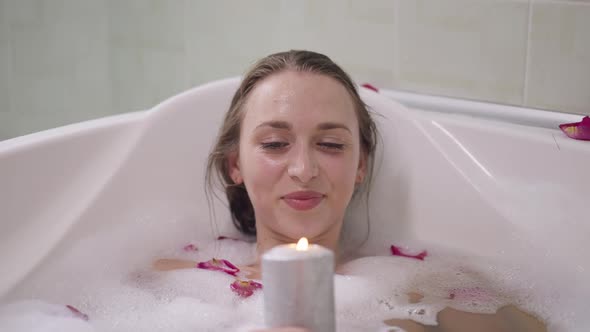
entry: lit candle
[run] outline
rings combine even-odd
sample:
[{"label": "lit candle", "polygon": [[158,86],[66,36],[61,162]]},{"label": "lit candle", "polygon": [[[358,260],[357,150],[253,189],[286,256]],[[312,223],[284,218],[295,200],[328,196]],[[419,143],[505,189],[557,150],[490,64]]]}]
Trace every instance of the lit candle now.
[{"label": "lit candle", "polygon": [[262,266],[262,275],[264,290],[265,324],[269,327],[277,327],[292,326],[303,327],[315,332],[335,332],[334,301],[334,256],[332,251],[319,245],[308,245],[307,238],[301,238],[297,244],[291,244],[276,246],[263,255]]}]

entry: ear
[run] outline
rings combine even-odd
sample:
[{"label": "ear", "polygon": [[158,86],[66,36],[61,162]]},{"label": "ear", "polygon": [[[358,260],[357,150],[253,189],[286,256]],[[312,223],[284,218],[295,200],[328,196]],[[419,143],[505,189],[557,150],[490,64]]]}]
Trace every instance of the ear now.
[{"label": "ear", "polygon": [[364,180],[366,175],[367,169],[367,155],[365,152],[361,151],[356,177],[355,182],[357,184],[362,184]]},{"label": "ear", "polygon": [[234,152],[230,153],[227,160],[228,164],[228,169],[230,178],[233,180],[234,184],[240,184],[244,181],[243,180],[241,173],[239,162],[239,157],[237,152]]}]

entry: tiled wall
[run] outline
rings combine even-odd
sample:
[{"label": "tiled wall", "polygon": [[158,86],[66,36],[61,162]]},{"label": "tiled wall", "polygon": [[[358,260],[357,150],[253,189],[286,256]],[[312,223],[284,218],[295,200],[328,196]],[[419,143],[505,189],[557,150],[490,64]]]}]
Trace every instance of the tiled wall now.
[{"label": "tiled wall", "polygon": [[590,115],[590,1],[538,0],[234,0],[0,0],[0,140],[56,126],[117,113],[149,108],[158,102],[187,88],[212,80],[241,74],[254,60],[271,52],[294,48],[306,48],[326,53],[348,70],[356,80],[390,88]]}]

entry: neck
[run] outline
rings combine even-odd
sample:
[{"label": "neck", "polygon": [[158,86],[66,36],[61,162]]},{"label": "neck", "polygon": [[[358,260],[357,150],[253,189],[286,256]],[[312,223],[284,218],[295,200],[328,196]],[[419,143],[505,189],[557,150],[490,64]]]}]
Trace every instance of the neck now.
[{"label": "neck", "polygon": [[[260,263],[262,254],[274,247],[279,245],[295,243],[300,239],[298,238],[291,238],[279,233],[273,231],[263,226],[257,228],[257,264]],[[316,237],[308,238],[310,244],[317,244],[333,251],[335,256],[335,262],[338,262],[338,248],[340,232],[340,227],[338,226],[330,229]]]}]

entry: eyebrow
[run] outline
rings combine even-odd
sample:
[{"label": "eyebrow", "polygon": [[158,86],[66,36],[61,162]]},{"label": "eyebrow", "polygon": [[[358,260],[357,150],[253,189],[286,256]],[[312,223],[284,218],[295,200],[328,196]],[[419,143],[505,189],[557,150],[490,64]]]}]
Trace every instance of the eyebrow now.
[{"label": "eyebrow", "polygon": [[292,127],[290,123],[283,121],[267,121],[258,125],[255,129],[258,129],[262,127],[269,127],[277,129],[285,129],[290,130]]},{"label": "eyebrow", "polygon": [[[263,127],[269,127],[277,129],[281,129],[290,130],[292,129],[292,125],[285,121],[267,121],[257,125],[256,129]],[[342,129],[347,131],[352,134],[352,131],[345,125],[340,123],[330,122],[320,123],[317,127],[317,129],[321,130]]]},{"label": "eyebrow", "polygon": [[321,123],[316,127],[320,130],[340,129],[343,129],[347,131],[352,134],[352,132],[346,125],[339,123],[331,122],[327,122],[325,123]]}]

